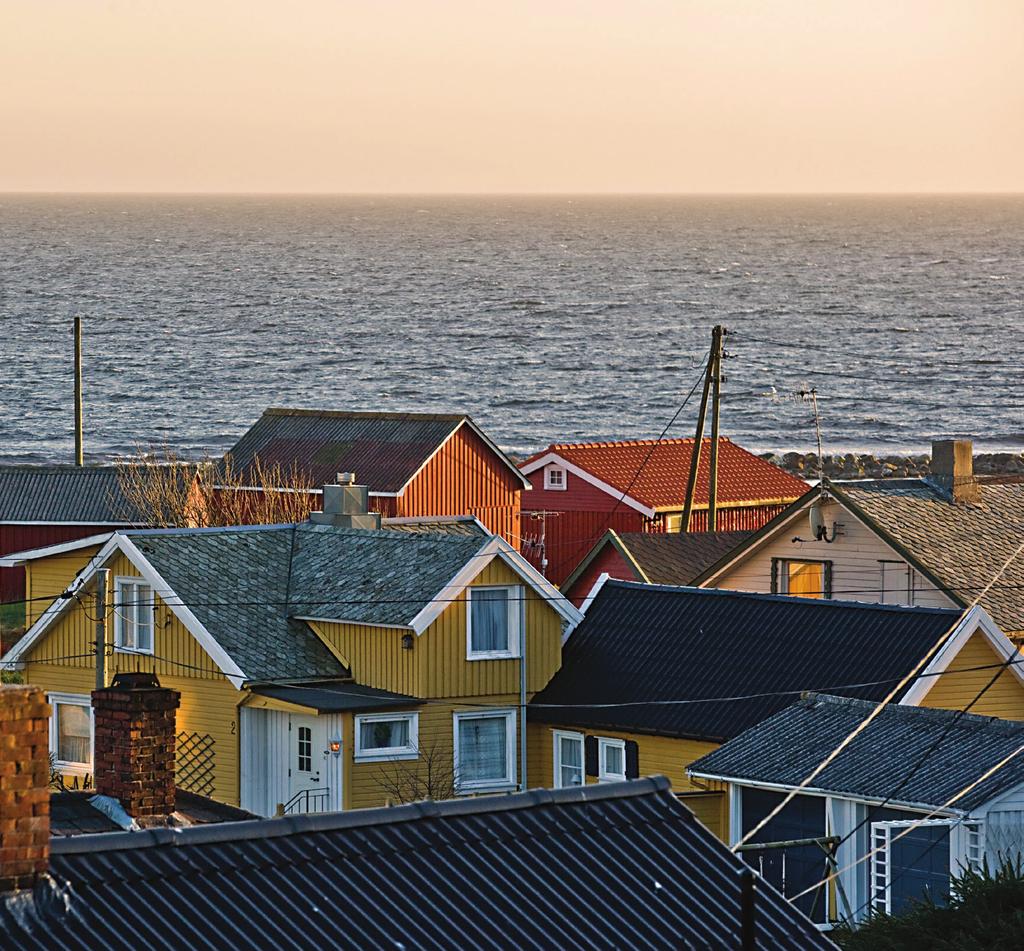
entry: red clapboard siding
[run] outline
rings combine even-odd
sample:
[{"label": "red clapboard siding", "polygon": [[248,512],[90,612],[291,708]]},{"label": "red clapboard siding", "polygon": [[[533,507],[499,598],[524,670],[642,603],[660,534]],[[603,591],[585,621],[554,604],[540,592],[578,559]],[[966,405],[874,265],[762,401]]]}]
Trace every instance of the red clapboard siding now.
[{"label": "red clapboard siding", "polygon": [[580,607],[601,575],[607,573],[611,578],[630,581],[640,580],[633,569],[610,542],[606,542],[601,551],[591,562],[569,590],[563,593],[576,607]]},{"label": "red clapboard siding", "polygon": [[[0,556],[41,547],[58,544],[112,531],[112,526],[84,525],[57,525],[35,524],[22,525],[0,524]],[[6,602],[19,601],[24,598],[24,568],[0,568],[0,601]]]}]

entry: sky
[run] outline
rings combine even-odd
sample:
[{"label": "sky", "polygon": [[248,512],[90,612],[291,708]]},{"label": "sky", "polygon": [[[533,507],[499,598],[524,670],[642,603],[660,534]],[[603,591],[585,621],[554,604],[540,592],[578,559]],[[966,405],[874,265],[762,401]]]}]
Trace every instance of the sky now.
[{"label": "sky", "polygon": [[0,0],[0,191],[451,193],[961,192],[1024,191],[1024,0],[427,0]]}]

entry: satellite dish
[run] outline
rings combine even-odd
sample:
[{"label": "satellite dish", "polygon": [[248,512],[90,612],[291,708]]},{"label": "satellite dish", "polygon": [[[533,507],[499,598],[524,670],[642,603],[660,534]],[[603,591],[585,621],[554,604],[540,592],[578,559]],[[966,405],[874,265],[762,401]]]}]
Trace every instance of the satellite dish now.
[{"label": "satellite dish", "polygon": [[811,506],[809,510],[809,520],[812,537],[816,540],[820,540],[825,536],[827,529],[824,520],[820,502],[816,501]]}]

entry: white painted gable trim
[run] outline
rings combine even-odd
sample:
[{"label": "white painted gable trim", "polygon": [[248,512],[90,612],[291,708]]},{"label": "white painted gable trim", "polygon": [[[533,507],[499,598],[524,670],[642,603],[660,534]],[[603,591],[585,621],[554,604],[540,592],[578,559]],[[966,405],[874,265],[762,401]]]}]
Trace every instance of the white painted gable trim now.
[{"label": "white painted gable trim", "polygon": [[507,564],[566,620],[569,630],[573,628],[582,620],[582,616],[573,605],[524,558],[500,536],[493,536],[485,540],[482,546],[418,614],[409,622],[409,626],[418,635],[423,633],[440,615],[497,556]]},{"label": "white painted gable trim", "polygon": [[612,497],[650,518],[655,517],[655,509],[646,505],[600,479],[554,452],[549,452],[523,467],[522,472],[528,474],[542,467],[552,463],[556,463],[562,466],[575,475]]},{"label": "white painted gable trim", "polygon": [[[185,626],[237,689],[247,677],[177,595],[127,536],[115,533],[92,559],[86,570],[76,578],[69,589],[72,594],[78,594],[90,588],[97,571],[105,565],[115,551],[121,551],[171,610]],[[0,661],[0,666],[10,668],[24,663],[21,657],[67,612],[75,598],[69,597],[54,601],[25,634]]]},{"label": "white painted gable trim", "polygon": [[17,567],[36,559],[57,555],[95,545],[102,545],[111,538],[112,532],[105,532],[80,539],[39,548],[12,553],[0,558],[0,567]]},{"label": "white painted gable trim", "polygon": [[579,609],[581,614],[585,616],[589,608],[596,598],[603,587],[610,577],[609,573],[605,572],[600,575],[596,581]]},{"label": "white painted gable trim", "polygon": [[[990,616],[981,606],[975,606],[964,615],[954,632],[900,701],[900,705],[918,706],[939,679],[932,674],[940,674],[949,668],[974,633],[980,630],[997,655],[1004,661],[1018,656],[1024,659]],[[1020,683],[1024,684],[1024,672],[1020,663],[1010,663],[1008,668]]]}]

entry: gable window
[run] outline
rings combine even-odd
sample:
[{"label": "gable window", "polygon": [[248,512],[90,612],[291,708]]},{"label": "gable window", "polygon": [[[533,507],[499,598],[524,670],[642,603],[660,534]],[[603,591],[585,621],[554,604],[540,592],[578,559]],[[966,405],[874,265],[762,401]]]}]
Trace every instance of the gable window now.
[{"label": "gable window", "polygon": [[563,491],[567,489],[567,473],[565,467],[555,466],[547,466],[544,472],[544,489],[549,490]]},{"label": "gable window", "polygon": [[915,572],[909,564],[901,561],[880,560],[880,603],[897,604],[912,606],[915,604],[916,587],[915,582]]},{"label": "gable window", "polygon": [[418,757],[418,714],[391,714],[357,715],[355,729],[355,761],[380,761],[404,759],[414,759]]},{"label": "gable window", "polygon": [[85,772],[92,769],[93,724],[90,697],[85,695],[55,693],[48,696],[53,709],[50,721],[50,750],[54,754],[57,767],[71,771]]},{"label": "gable window", "polygon": [[118,577],[115,582],[115,646],[117,650],[147,653],[153,653],[153,637],[155,605],[152,588],[140,578],[130,577]]},{"label": "gable window", "polygon": [[799,597],[831,599],[832,595],[832,561],[803,561],[787,559],[772,559],[771,568],[771,592]]},{"label": "gable window", "polygon": [[598,778],[600,782],[607,782],[624,781],[626,777],[626,763],[625,740],[598,737],[598,749],[599,769]]},{"label": "gable window", "polygon": [[523,588],[517,586],[497,587],[471,587],[467,589],[467,660],[513,658],[518,656],[520,606]]},{"label": "gable window", "polygon": [[556,788],[566,788],[584,785],[584,734],[570,732],[554,731],[554,783]]},{"label": "gable window", "polygon": [[454,767],[456,788],[460,792],[491,790],[515,786],[515,711],[509,711],[454,714]]}]

